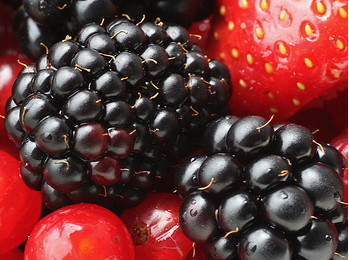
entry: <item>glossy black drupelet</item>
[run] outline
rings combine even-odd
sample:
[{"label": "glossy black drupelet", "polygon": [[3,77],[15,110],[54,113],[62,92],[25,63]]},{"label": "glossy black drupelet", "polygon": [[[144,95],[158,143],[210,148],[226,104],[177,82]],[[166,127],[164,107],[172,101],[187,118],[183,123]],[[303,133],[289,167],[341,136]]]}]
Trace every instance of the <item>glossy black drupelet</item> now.
[{"label": "glossy black drupelet", "polygon": [[[125,18],[117,18],[104,25],[90,23],[83,27],[74,39],[67,37],[56,43],[35,64],[23,69],[13,85],[12,94],[7,106],[6,129],[10,138],[20,147],[21,167],[22,176],[27,185],[33,189],[42,191],[45,205],[53,209],[72,203],[87,202],[97,203],[116,210],[133,206],[141,202],[147,192],[171,172],[171,166],[194,149],[194,143],[198,141],[206,124],[218,116],[227,113],[227,102],[231,92],[230,76],[224,64],[207,58],[192,42],[187,30],[180,26],[173,24],[144,22],[138,25]],[[218,94],[214,89],[219,83],[221,90]]]},{"label": "glossy black drupelet", "polygon": [[[94,22],[98,24],[111,21],[115,17],[127,17],[136,23],[144,20],[152,22],[159,20],[168,23],[175,23],[188,29],[193,22],[200,21],[208,17],[213,12],[215,0],[178,0],[174,1],[144,0],[23,0],[23,4],[18,10],[14,23],[14,28],[19,37],[22,49],[29,59],[35,61],[46,51],[46,47],[50,48],[55,43],[67,35],[75,37],[82,27],[89,23]],[[108,41],[107,37],[91,37],[88,42],[83,42],[89,47],[96,47],[105,40]],[[103,48],[106,49],[113,46],[103,43]],[[99,50],[105,53],[109,53],[106,51]]]},{"label": "glossy black drupelet", "polygon": [[312,133],[306,128],[297,124],[287,123],[272,125],[271,122],[259,116],[247,116],[240,119],[234,116],[224,116],[210,122],[207,126],[202,139],[203,151],[188,157],[179,166],[175,175],[176,191],[183,200],[179,214],[180,225],[183,232],[195,243],[206,243],[207,259],[216,260],[241,259],[239,260],[321,259],[325,260],[334,259],[347,255],[348,247],[344,244],[347,239],[347,207],[343,201],[343,183],[341,177],[346,165],[345,159],[341,153],[329,144],[321,144],[316,142]]}]

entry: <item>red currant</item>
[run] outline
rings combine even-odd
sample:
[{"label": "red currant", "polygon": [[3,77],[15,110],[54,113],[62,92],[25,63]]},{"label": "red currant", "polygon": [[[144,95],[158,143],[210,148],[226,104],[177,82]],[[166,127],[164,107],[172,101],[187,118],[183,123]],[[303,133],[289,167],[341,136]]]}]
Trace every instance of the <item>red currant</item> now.
[{"label": "red currant", "polygon": [[149,260],[179,260],[184,259],[192,247],[192,243],[182,232],[179,226],[178,219],[179,208],[182,200],[174,194],[162,192],[148,194],[145,200],[140,204],[134,208],[126,209],[121,216],[121,217],[131,234],[136,250],[136,259]]},{"label": "red currant", "polygon": [[3,253],[12,249],[18,246],[25,241],[40,217],[42,206],[40,192],[29,189],[21,179],[19,171],[19,161],[8,153],[3,150],[0,150],[0,227],[0,253]]},{"label": "red currant", "polygon": [[23,260],[24,258],[24,253],[17,249],[13,249],[5,253],[1,254],[0,255],[0,260]]},{"label": "red currant", "polygon": [[107,259],[124,260],[135,260],[134,246],[130,235],[124,224],[116,214],[105,208],[94,204],[83,203],[64,207],[50,213],[39,221],[31,233],[26,245],[24,255],[24,260],[45,260],[49,259],[62,260],[103,260]]}]

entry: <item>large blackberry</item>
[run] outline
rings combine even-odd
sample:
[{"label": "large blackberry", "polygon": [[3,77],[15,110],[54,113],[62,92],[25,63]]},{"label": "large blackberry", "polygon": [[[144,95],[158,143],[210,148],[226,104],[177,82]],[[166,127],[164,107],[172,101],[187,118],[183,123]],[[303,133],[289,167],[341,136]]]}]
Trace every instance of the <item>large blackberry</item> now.
[{"label": "large blackberry", "polygon": [[7,113],[5,124],[8,135],[20,148],[21,174],[26,184],[33,189],[42,191],[44,204],[53,210],[67,204],[85,201],[100,204],[110,208],[132,207],[137,204],[144,198],[145,192],[152,188],[155,183],[171,171],[171,166],[193,149],[204,126],[214,118],[227,112],[227,103],[231,92],[229,72],[225,65],[216,60],[209,60],[198,46],[192,43],[192,39],[187,30],[178,25],[162,23],[159,19],[155,23],[145,22],[136,24],[125,18],[117,18],[106,24],[88,23],[79,31],[74,40],[69,37],[56,43],[34,64],[30,64],[21,71],[13,86],[12,95],[7,104]]},{"label": "large blackberry", "polygon": [[341,178],[346,165],[343,155],[330,144],[316,142],[312,132],[300,125],[289,123],[274,124],[259,116],[250,116],[239,118],[232,116],[223,116],[209,123],[203,135],[203,151],[195,153],[184,160],[176,170],[175,179],[177,192],[183,200],[179,215],[181,229],[194,243],[206,243],[208,259],[216,260],[231,259],[281,260],[288,259],[337,259],[347,254],[348,248],[344,243],[347,239],[347,205],[342,201],[343,193],[343,183]]},{"label": "large blackberry", "polygon": [[115,16],[132,18],[135,22],[144,19],[147,21],[153,21],[157,18],[168,23],[175,23],[187,28],[195,21],[199,21],[204,19],[210,15],[214,8],[214,0],[179,0],[175,1],[143,0],[23,0],[23,5],[18,10],[14,27],[18,34],[23,52],[31,59],[35,61],[45,52],[45,48],[39,44],[43,44],[49,48],[56,42],[61,40],[62,36],[69,35],[74,37],[83,26],[89,23],[94,22],[99,23],[103,21],[109,22]]}]

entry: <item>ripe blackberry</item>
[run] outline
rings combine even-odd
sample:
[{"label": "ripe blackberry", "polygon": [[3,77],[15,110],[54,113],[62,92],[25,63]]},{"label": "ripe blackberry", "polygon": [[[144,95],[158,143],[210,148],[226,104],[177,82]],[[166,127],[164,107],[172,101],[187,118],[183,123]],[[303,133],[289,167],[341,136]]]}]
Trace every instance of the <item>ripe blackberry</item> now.
[{"label": "ripe blackberry", "polygon": [[[52,210],[68,204],[86,201],[100,204],[115,210],[136,205],[144,199],[145,194],[170,173],[172,165],[193,150],[204,126],[214,118],[227,112],[227,103],[231,90],[229,73],[224,65],[217,61],[208,59],[192,42],[192,38],[183,27],[173,24],[144,22],[139,25],[124,18],[117,18],[104,25],[89,23],[82,28],[74,39],[68,37],[56,43],[33,65],[29,65],[21,71],[13,86],[12,93],[7,106],[6,129],[10,139],[20,147],[21,174],[26,184],[33,189],[42,191],[44,204]],[[198,91],[205,94],[197,96]]]},{"label": "ripe blackberry", "polygon": [[[90,23],[94,22],[100,24],[102,21],[109,22],[116,16],[120,17],[124,16],[138,22],[144,19],[147,21],[153,21],[159,18],[166,23],[175,23],[187,28],[195,21],[199,21],[204,19],[210,15],[214,6],[214,0],[208,0],[201,1],[193,0],[168,1],[148,0],[43,0],[23,0],[23,4],[18,10],[14,27],[18,34],[23,52],[27,55],[29,59],[36,61],[41,55],[45,53],[45,46],[50,48],[53,44],[60,40],[66,35],[70,35],[74,37],[78,34],[81,28]],[[113,45],[108,45],[102,42],[108,40],[106,36],[94,35],[97,37],[91,37],[85,45],[92,48],[97,44],[102,44],[104,48],[113,48]],[[105,54],[109,52],[100,50]]]},{"label": "ripe blackberry", "polygon": [[274,125],[269,121],[259,116],[248,116],[241,118],[233,116],[222,116],[207,125],[202,139],[203,151],[188,157],[179,166],[175,174],[175,184],[177,193],[183,200],[179,215],[181,229],[194,243],[206,243],[208,258],[216,260],[231,259],[279,259],[336,259],[349,250],[344,244],[347,239],[347,206],[342,203],[343,193],[342,172],[347,167],[343,155],[331,145],[316,142],[312,133],[306,128],[300,125],[289,123]]}]

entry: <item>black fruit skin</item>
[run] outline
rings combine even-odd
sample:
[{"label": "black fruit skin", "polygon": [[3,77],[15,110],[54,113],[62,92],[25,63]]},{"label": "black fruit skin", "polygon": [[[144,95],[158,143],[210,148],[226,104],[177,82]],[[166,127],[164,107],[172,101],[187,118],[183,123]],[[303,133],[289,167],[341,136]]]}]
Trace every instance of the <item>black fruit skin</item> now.
[{"label": "black fruit skin", "polygon": [[[215,118],[228,112],[228,101],[231,91],[229,72],[224,64],[214,59],[209,59],[195,43],[185,27],[172,23],[142,21],[136,22],[125,16],[98,23],[87,23],[76,33],[76,37],[66,36],[47,48],[45,53],[38,60],[21,71],[14,83],[11,96],[7,104],[6,130],[11,140],[20,147],[21,175],[28,186],[43,193],[43,203],[52,210],[71,203],[90,202],[100,204],[118,213],[126,207],[133,207],[143,200],[146,193],[165,186],[160,184],[172,178],[173,166],[196,148],[204,127]],[[86,6],[87,10],[90,5],[106,3],[110,0],[100,1],[72,1],[69,6]],[[240,166],[233,164],[237,172],[232,181],[240,177]],[[217,87],[220,81],[220,92],[210,93],[210,87]],[[197,176],[198,186],[206,185],[206,180]],[[227,180],[222,178],[221,184]]]},{"label": "black fruit skin", "polygon": [[[140,23],[143,21],[153,23],[175,23],[189,30],[192,23],[204,20],[210,16],[214,10],[215,4],[215,0],[180,0],[176,1],[162,0],[53,0],[23,0],[23,2],[13,1],[5,1],[5,3],[14,7],[18,7],[16,16],[14,22],[14,29],[19,36],[21,48],[25,55],[34,62],[42,55],[46,53],[46,47],[50,48],[54,43],[62,39],[67,35],[74,37],[80,33],[80,29],[90,23],[102,24],[111,21],[115,17],[124,17],[131,20],[135,23]],[[114,47],[111,45],[103,45],[103,50],[99,48],[101,44],[91,38],[88,42],[83,41],[88,47],[95,48],[104,53],[110,53]],[[112,41],[105,36],[105,41]],[[159,43],[157,40],[152,43]],[[132,45],[132,41],[128,41]],[[43,42],[44,46],[40,45]]]},{"label": "black fruit skin", "polygon": [[[207,258],[215,260],[228,259],[276,259],[302,260],[307,259],[343,259],[347,254],[347,206],[343,200],[343,170],[346,165],[345,159],[338,150],[329,144],[317,142],[311,132],[303,126],[292,123],[282,123],[272,124],[271,120],[252,115],[240,118],[231,115],[218,117],[206,125],[202,139],[202,149],[188,157],[179,165],[175,174],[176,188],[179,196],[183,199],[179,221],[184,234],[194,242],[205,243]],[[191,200],[200,194],[200,198],[205,198],[197,211]],[[189,212],[199,213],[193,218]],[[211,215],[215,211],[215,222]]]}]

